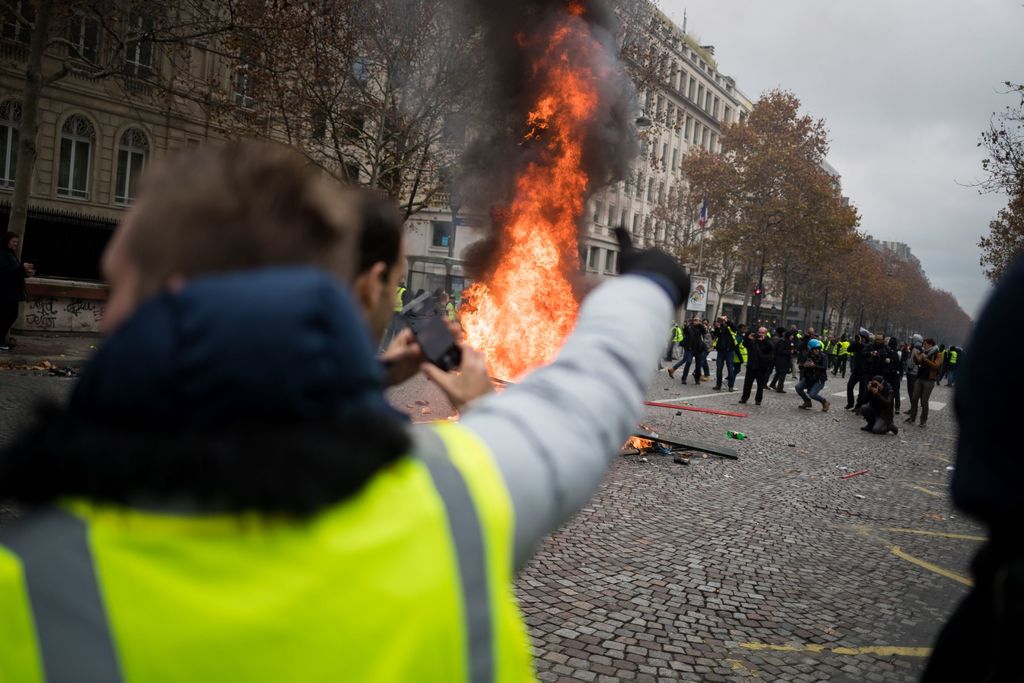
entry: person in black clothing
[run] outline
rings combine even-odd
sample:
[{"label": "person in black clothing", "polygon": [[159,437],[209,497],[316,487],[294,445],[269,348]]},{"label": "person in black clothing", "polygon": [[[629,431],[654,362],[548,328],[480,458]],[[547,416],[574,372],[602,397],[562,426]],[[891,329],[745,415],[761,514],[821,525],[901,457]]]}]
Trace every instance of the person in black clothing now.
[{"label": "person in black clothing", "polygon": [[893,388],[894,402],[894,412],[899,415],[901,406],[900,391],[903,368],[899,351],[899,341],[894,337],[890,337],[887,346],[887,356],[884,363],[884,370],[882,375],[886,382]]},{"label": "person in black clothing", "polygon": [[736,347],[736,331],[731,322],[726,316],[721,316],[716,322],[712,333],[715,340],[714,344],[717,353],[716,366],[716,383],[713,390],[721,390],[723,377],[723,364],[727,371],[727,379],[729,391],[734,391],[736,376],[736,367],[732,360]]},{"label": "person in black clothing", "polygon": [[20,242],[20,237],[17,233],[9,232],[5,234],[4,245],[0,252],[0,351],[6,352],[11,350],[8,334],[18,316],[19,306],[21,302],[26,300],[25,278],[34,274],[32,263],[22,263],[18,258],[17,253]]},{"label": "person in black clothing", "polygon": [[784,328],[778,327],[776,331],[776,337],[771,340],[773,348],[774,375],[768,385],[772,389],[778,393],[786,393],[784,389],[784,381],[791,368],[792,355],[795,349],[795,342],[792,336],[787,335]]},{"label": "person in black clothing", "polygon": [[798,366],[802,367],[809,353],[808,345],[810,340],[817,338],[814,328],[808,328],[804,334],[799,339],[796,346]]},{"label": "person in black clothing", "polygon": [[879,434],[884,434],[891,431],[895,435],[900,431],[894,423],[893,402],[893,387],[880,375],[876,375],[868,382],[864,393],[865,403],[861,411],[861,415],[867,423],[861,430]]},{"label": "person in black clothing", "polygon": [[744,379],[743,392],[739,403],[746,404],[751,394],[752,385],[756,382],[757,386],[755,401],[756,405],[761,405],[763,398],[765,383],[765,369],[770,367],[773,359],[773,352],[771,344],[767,337],[767,329],[761,326],[757,331],[748,333],[745,343],[748,355],[747,367]]},{"label": "person in black clothing", "polygon": [[[846,410],[854,410],[863,392],[863,386],[866,382],[866,377],[863,370],[863,366],[865,362],[863,353],[867,350],[866,342],[870,335],[866,329],[862,328],[848,348],[850,363],[850,375],[847,385],[847,400]],[[854,396],[854,386],[858,387],[857,399]]]},{"label": "person in black clothing", "polygon": [[[876,333],[871,343],[862,352],[863,360],[862,371],[865,380],[878,376],[885,377],[891,367],[898,364],[898,357],[886,346],[884,333]],[[868,399],[867,391],[863,391],[857,396],[856,408],[862,408]]]},{"label": "person in black clothing", "polygon": [[698,317],[694,317],[684,329],[684,338],[683,342],[684,358],[679,360],[675,365],[668,369],[669,376],[674,377],[675,370],[683,365],[683,372],[680,384],[687,384],[686,377],[689,371],[691,362],[694,363],[694,383],[699,385],[704,362],[708,352],[704,337],[707,331]]},{"label": "person in black clothing", "polygon": [[958,683],[962,681],[1021,681],[1019,644],[1024,633],[1024,459],[1012,430],[1021,414],[1015,396],[1024,381],[1024,363],[1007,361],[1007,341],[1024,339],[1024,318],[1019,313],[1024,294],[1024,257],[1019,258],[1002,278],[977,322],[968,348],[972,351],[958,363],[960,371],[953,398],[959,430],[955,468],[952,475],[951,493],[955,507],[987,526],[987,541],[979,550],[972,563],[973,586],[940,633],[922,679],[923,683]]}]

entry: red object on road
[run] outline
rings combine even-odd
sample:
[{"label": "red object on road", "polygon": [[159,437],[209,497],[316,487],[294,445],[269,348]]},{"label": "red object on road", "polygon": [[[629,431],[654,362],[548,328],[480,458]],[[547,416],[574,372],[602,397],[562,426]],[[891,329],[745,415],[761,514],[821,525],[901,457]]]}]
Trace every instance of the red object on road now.
[{"label": "red object on road", "polygon": [[695,412],[722,415],[726,416],[747,418],[748,414],[729,411],[695,407],[677,404],[654,402],[644,402],[648,406],[684,410]]},{"label": "red object on road", "polygon": [[858,471],[844,475],[840,479],[847,479],[868,473],[868,470],[862,470]]}]

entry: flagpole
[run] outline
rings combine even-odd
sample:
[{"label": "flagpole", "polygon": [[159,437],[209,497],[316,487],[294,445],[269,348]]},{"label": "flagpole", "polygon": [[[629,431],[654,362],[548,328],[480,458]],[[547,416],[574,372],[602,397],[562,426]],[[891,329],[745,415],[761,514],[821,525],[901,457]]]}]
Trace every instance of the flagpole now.
[{"label": "flagpole", "polygon": [[707,197],[704,196],[701,207],[699,211],[699,215],[697,223],[700,233],[700,246],[697,273],[698,275],[702,274],[702,269],[704,233],[707,221]]},{"label": "flagpole", "polygon": [[697,272],[698,275],[702,274],[702,267],[703,251],[704,247],[703,243],[704,239],[704,231],[705,230],[701,229],[700,234],[700,245],[698,265]]}]

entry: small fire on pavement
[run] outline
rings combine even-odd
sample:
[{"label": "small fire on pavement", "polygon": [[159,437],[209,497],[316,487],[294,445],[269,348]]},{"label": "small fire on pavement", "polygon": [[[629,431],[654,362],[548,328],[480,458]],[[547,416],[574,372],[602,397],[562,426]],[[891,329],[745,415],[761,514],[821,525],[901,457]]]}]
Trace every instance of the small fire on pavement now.
[{"label": "small fire on pavement", "polygon": [[650,450],[654,448],[654,442],[650,440],[635,436],[631,436],[622,447],[623,450],[634,449],[638,451]]}]

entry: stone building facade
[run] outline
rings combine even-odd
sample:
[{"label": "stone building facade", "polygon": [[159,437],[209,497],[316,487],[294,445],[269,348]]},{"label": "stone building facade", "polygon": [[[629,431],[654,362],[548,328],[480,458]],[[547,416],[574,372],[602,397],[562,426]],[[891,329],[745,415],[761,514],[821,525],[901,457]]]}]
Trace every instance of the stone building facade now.
[{"label": "stone building facade", "polygon": [[[215,136],[214,126],[201,110],[154,88],[146,77],[166,68],[160,48],[139,44],[126,51],[123,72],[96,79],[71,74],[44,87],[39,102],[39,128],[36,140],[37,156],[31,179],[28,216],[22,246],[22,259],[35,265],[37,276],[28,281],[30,299],[14,329],[61,331],[96,331],[106,296],[99,268],[100,256],[109,236],[136,194],[140,171],[155,159]],[[5,19],[0,36],[0,219],[6,228],[14,186],[16,157],[28,54],[28,36]],[[61,37],[78,40],[79,50],[104,50],[98,35],[79,28],[77,33]],[[55,73],[67,58],[66,49],[44,53],[43,74]],[[206,68],[206,60],[193,60],[194,69]]]},{"label": "stone building facade", "polygon": [[640,121],[650,124],[641,129],[641,155],[634,163],[626,179],[596,194],[589,202],[586,231],[581,247],[585,270],[596,277],[616,273],[618,249],[611,231],[620,224],[630,230],[635,243],[644,246],[657,246],[672,251],[680,245],[699,239],[696,229],[697,214],[683,206],[695,207],[694,198],[686,198],[685,157],[695,148],[719,152],[722,126],[744,119],[754,106],[737,86],[735,80],[719,71],[712,46],[702,46],[664,14],[654,8],[647,39],[651,41],[658,59],[657,80],[638,93]]}]

